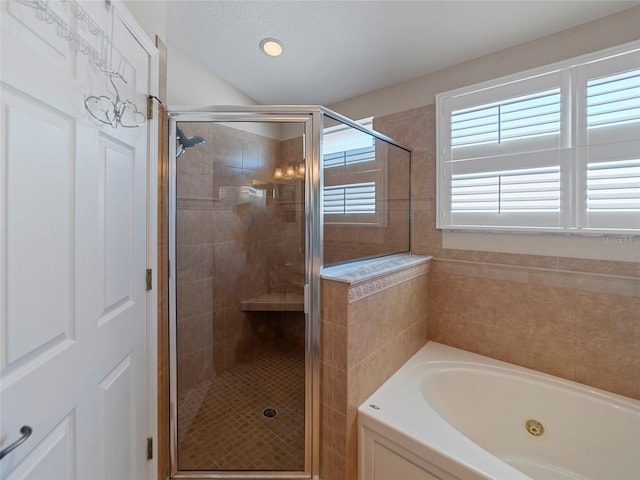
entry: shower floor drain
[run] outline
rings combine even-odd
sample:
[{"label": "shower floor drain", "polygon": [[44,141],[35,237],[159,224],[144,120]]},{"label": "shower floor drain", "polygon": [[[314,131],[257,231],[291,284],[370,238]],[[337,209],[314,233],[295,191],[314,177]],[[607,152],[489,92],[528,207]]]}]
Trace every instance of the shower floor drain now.
[{"label": "shower floor drain", "polygon": [[270,418],[274,418],[278,415],[278,411],[274,408],[265,408],[262,413],[263,417]]}]

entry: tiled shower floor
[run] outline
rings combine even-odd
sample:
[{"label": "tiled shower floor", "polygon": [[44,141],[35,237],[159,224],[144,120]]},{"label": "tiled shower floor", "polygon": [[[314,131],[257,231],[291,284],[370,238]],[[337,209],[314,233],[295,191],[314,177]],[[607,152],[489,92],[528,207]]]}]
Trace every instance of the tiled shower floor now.
[{"label": "tiled shower floor", "polygon": [[[178,465],[181,470],[304,470],[304,359],[302,353],[274,350],[252,361],[239,365],[207,382],[194,388],[179,397],[178,430]],[[274,408],[279,412],[275,418],[264,418],[263,411],[267,408]]]}]

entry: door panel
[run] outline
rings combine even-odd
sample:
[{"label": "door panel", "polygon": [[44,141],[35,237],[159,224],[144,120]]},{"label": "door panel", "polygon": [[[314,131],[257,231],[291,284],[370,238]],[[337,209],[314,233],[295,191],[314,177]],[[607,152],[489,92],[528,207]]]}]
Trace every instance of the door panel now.
[{"label": "door panel", "polygon": [[137,453],[135,437],[135,430],[131,430],[130,435],[126,435],[131,425],[135,425],[135,397],[136,393],[134,383],[135,373],[132,367],[132,355],[128,355],[100,384],[100,405],[101,431],[100,446],[101,454],[100,463],[103,473],[103,477],[108,479],[133,478],[135,474],[134,459]]},{"label": "door panel", "polygon": [[63,419],[40,443],[22,462],[18,468],[9,476],[9,480],[37,480],[46,478],[52,480],[72,480],[76,478],[74,457],[75,451],[75,431],[74,427],[75,419],[74,411]]},{"label": "door panel", "polygon": [[135,150],[129,146],[103,134],[100,139],[101,146],[100,177],[99,181],[102,188],[99,195],[99,203],[105,207],[100,211],[99,225],[101,229],[100,250],[100,265],[104,270],[100,276],[103,284],[101,289],[103,298],[101,302],[103,309],[100,319],[101,325],[125,310],[133,306],[135,301],[133,297],[134,275],[132,260],[135,252],[134,215],[135,154]]},{"label": "door panel", "polygon": [[[7,163],[6,168],[7,180],[6,203],[7,223],[4,253],[7,260],[7,275],[12,281],[7,284],[6,297],[7,316],[3,317],[7,348],[2,367],[13,366],[18,362],[24,366],[34,362],[53,347],[73,337],[73,276],[71,260],[71,251],[73,239],[73,207],[74,193],[69,174],[74,166],[72,139],[73,120],[30,97],[21,97],[3,89],[2,98],[6,136]],[[33,292],[38,292],[38,301],[34,301]],[[37,201],[44,197],[48,202]]]},{"label": "door panel", "polygon": [[[22,424],[34,428],[30,438],[0,462],[0,479],[142,480],[147,477],[146,442],[148,428],[146,411],[147,295],[145,290],[148,128],[116,128],[96,122],[85,110],[84,99],[89,95],[116,95],[110,81],[83,53],[72,50],[55,23],[41,20],[42,13],[17,1],[0,3],[2,76],[0,80],[2,126],[0,133],[0,272],[0,449],[17,439]],[[115,79],[121,97],[144,108],[148,87],[149,55],[118,15],[119,1],[107,8],[104,2],[77,2],[104,32],[113,33],[115,68],[121,55],[128,62],[121,72],[126,83]],[[76,2],[38,2],[67,23],[78,24],[78,36],[97,42],[73,10]],[[112,29],[112,8],[116,11]]]},{"label": "door panel", "polygon": [[[41,55],[57,67],[72,75],[75,62],[75,54],[68,41],[58,35],[52,34],[52,29],[43,29],[43,22],[39,16],[34,14],[34,10],[16,1],[4,2],[9,16],[24,27],[19,33],[21,41],[27,43],[29,48],[35,53]],[[67,24],[72,24],[73,20],[68,4],[60,2],[51,2],[51,11]]]}]

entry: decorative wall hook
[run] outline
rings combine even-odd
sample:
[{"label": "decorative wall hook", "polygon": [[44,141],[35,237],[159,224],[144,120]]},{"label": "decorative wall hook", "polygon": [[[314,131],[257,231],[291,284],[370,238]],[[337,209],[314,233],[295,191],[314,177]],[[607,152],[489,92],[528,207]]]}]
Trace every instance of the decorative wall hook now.
[{"label": "decorative wall hook", "polygon": [[110,72],[106,72],[116,94],[115,100],[110,97],[105,95],[95,96],[88,96],[85,100],[85,108],[93,118],[102,123],[116,128],[120,126],[127,128],[136,128],[144,125],[146,121],[146,117],[144,113],[140,112],[134,102],[127,100],[122,100],[113,78],[117,77],[126,83],[121,74]]}]

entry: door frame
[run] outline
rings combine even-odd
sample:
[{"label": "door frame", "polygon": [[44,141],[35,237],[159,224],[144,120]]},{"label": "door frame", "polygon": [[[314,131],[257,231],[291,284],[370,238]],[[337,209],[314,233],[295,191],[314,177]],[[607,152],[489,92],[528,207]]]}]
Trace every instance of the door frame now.
[{"label": "door frame", "polygon": [[[245,106],[209,106],[205,107],[171,106],[167,107],[169,123],[169,197],[168,201],[169,219],[169,318],[170,432],[170,466],[171,478],[182,479],[281,479],[288,480],[319,479],[320,459],[320,272],[322,262],[322,224],[320,194],[322,187],[320,142],[323,125],[323,108],[319,106],[292,106],[249,105]],[[305,471],[289,472],[285,471],[251,472],[244,471],[206,472],[181,471],[177,469],[177,423],[176,304],[175,252],[176,242],[176,130],[178,121],[193,122],[302,123],[306,128],[303,142],[305,162],[305,258],[305,409]]]},{"label": "door frame", "polygon": [[[159,114],[156,102],[152,102],[151,119],[147,113],[146,129],[147,133],[146,224],[147,229],[146,248],[146,265],[152,272],[152,289],[147,291],[146,302],[146,384],[145,391],[146,395],[147,437],[152,439],[152,458],[149,462],[148,475],[149,480],[158,480],[158,447],[157,443],[158,431],[157,406],[158,400],[157,378],[158,358],[157,344],[158,332],[157,328],[158,268],[157,260],[158,246],[158,175],[159,149],[158,145],[159,125]],[[123,3],[123,0],[111,0],[113,12],[142,47],[149,57],[148,72],[147,97],[158,97],[160,80],[159,66],[160,66],[159,52],[154,43]]]}]

